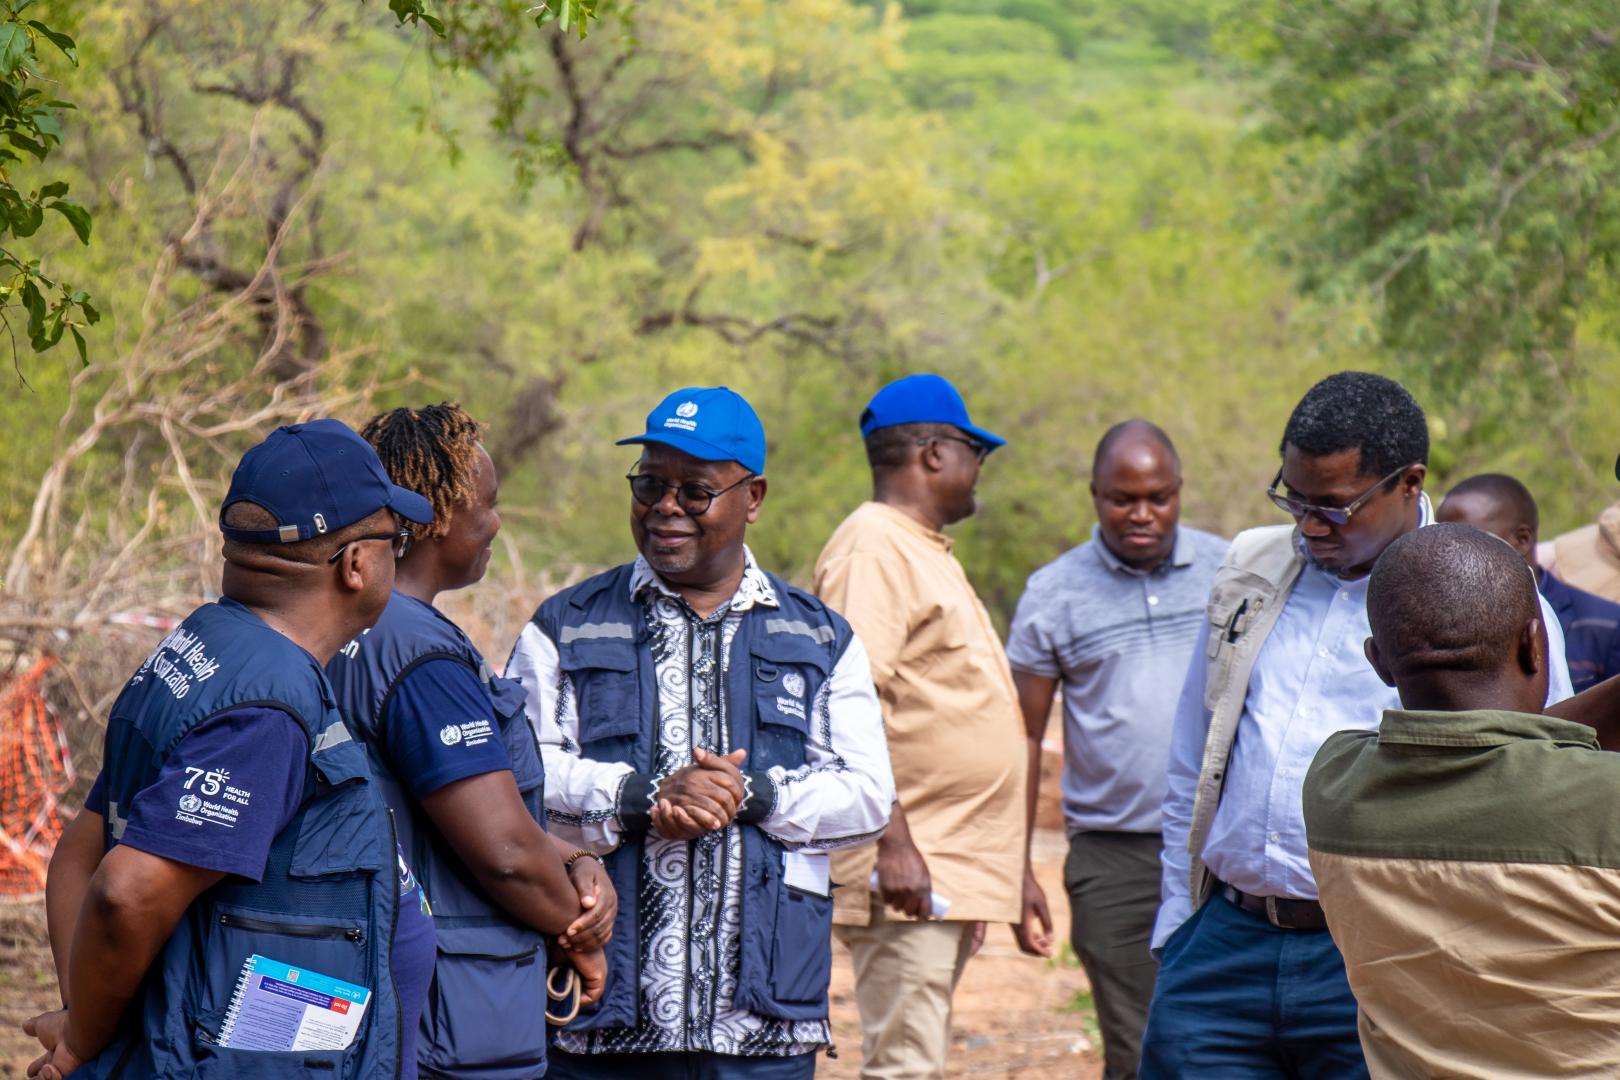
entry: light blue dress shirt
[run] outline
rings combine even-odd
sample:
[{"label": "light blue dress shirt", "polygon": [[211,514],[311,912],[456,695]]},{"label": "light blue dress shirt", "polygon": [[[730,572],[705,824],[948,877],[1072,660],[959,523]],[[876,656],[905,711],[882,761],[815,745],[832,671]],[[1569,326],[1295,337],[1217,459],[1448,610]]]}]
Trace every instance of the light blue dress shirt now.
[{"label": "light blue dress shirt", "polygon": [[[1307,563],[1255,662],[1220,801],[1202,854],[1207,867],[1221,881],[1253,895],[1313,899],[1318,896],[1308,860],[1301,787],[1307,769],[1328,736],[1343,729],[1376,730],[1385,709],[1401,708],[1396,691],[1383,683],[1364,656],[1363,645],[1370,632],[1366,606],[1368,576],[1349,582]],[[1210,718],[1204,703],[1208,619],[1203,624],[1179,701],[1172,734],[1167,793],[1163,809],[1162,901],[1152,941],[1155,950],[1192,914],[1187,839]],[[1544,598],[1539,600],[1549,640],[1549,705],[1572,695],[1561,627]],[[1426,495],[1422,523],[1433,521]]]}]

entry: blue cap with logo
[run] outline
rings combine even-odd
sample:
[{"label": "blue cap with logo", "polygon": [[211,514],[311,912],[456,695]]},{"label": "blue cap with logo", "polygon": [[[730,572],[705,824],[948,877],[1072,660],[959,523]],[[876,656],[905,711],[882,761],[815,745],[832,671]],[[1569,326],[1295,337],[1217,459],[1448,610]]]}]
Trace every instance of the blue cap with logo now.
[{"label": "blue cap with logo", "polygon": [[[420,494],[393,484],[372,446],[351,428],[336,419],[322,419],[278,428],[244,455],[233,475],[230,488],[220,510],[220,529],[227,539],[250,544],[293,543],[342,529],[386,507],[410,522],[426,524],[433,520],[432,504]],[[239,501],[257,505],[274,515],[278,527],[258,529],[231,528],[225,525],[225,512]]]},{"label": "blue cap with logo", "polygon": [[669,395],[648,414],[646,433],[619,440],[617,445],[638,444],[657,444],[666,445],[704,461],[735,461],[756,475],[763,475],[766,461],[765,432],[757,414],[743,397],[727,387],[696,387],[679,390]]},{"label": "blue cap with logo", "polygon": [[860,430],[863,437],[885,427],[917,423],[943,423],[955,426],[992,450],[1005,445],[1006,440],[972,423],[962,396],[949,381],[936,374],[922,373],[907,376],[890,383],[878,391],[861,415]]}]

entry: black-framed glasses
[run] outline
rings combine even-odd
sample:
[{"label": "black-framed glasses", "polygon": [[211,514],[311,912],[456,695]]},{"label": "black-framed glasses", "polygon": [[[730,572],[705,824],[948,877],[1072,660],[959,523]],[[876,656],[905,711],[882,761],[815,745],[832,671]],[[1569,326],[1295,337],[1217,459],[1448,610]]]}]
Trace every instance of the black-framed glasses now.
[{"label": "black-framed glasses", "polygon": [[716,490],[691,480],[677,482],[667,481],[649,474],[631,473],[626,475],[633,498],[642,506],[650,508],[656,506],[663,498],[665,492],[671,489],[676,490],[676,503],[687,516],[696,517],[706,513],[716,498],[756,478],[758,474],[750,473],[727,487]]},{"label": "black-framed glasses", "polygon": [[983,462],[992,450],[991,446],[981,441],[961,436],[949,435],[935,435],[917,439],[917,445],[924,446],[933,441],[955,441],[966,445],[973,451],[979,462]]},{"label": "black-framed glasses", "polygon": [[349,545],[360,542],[388,540],[392,542],[394,558],[402,559],[412,547],[414,536],[411,530],[404,528],[392,532],[363,535],[347,541],[329,556],[328,563],[335,563]]},{"label": "black-framed glasses", "polygon": [[1282,474],[1281,467],[1267,490],[1267,497],[1283,511],[1298,519],[1310,514],[1332,525],[1341,526],[1347,523],[1356,511],[1366,504],[1379,489],[1415,466],[1415,462],[1401,467],[1376,482],[1344,507],[1324,507],[1308,503],[1277,491],[1277,485],[1281,482]]}]

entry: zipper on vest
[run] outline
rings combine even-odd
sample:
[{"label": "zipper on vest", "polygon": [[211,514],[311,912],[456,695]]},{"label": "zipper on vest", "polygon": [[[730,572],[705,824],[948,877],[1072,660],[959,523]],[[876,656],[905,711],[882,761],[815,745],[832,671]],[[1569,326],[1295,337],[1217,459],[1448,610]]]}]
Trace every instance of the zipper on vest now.
[{"label": "zipper on vest", "polygon": [[219,917],[220,925],[256,932],[274,933],[287,936],[330,940],[346,939],[359,944],[363,939],[363,932],[357,928],[324,927],[289,923],[222,912]]}]

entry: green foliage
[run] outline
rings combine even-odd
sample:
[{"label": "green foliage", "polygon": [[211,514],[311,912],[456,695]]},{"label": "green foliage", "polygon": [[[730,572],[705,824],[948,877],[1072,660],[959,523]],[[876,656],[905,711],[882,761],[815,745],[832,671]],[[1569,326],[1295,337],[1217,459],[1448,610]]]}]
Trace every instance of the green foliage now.
[{"label": "green foliage", "polygon": [[[458,399],[485,422],[502,474],[502,518],[531,565],[558,577],[624,560],[630,550],[622,476],[635,454],[615,445],[670,388],[731,384],[759,407],[770,439],[770,498],[749,540],[762,563],[804,581],[827,534],[870,490],[856,418],[875,389],[908,371],[938,370],[960,385],[977,420],[1012,440],[985,465],[979,514],[956,530],[957,550],[996,616],[1009,614],[1030,571],[1090,533],[1088,466],[1097,436],[1121,417],[1143,414],[1169,429],[1186,461],[1185,521],[1223,534],[1280,519],[1263,495],[1287,412],[1315,378],[1346,366],[1394,372],[1411,382],[1434,419],[1436,482],[1490,466],[1519,473],[1538,493],[1549,531],[1587,520],[1613,493],[1611,403],[1620,397],[1611,275],[1595,262],[1572,320],[1565,397],[1549,398],[1502,348],[1469,380],[1388,336],[1390,308],[1367,300],[1366,277],[1325,270],[1358,259],[1349,222],[1377,208],[1324,163],[1352,160],[1356,112],[1330,136],[1277,125],[1255,139],[1254,91],[1280,116],[1294,64],[1254,5],[1227,17],[1225,0],[1177,6],[1121,0],[940,0],[896,5],[833,0],[671,0],[655,5],[598,4],[587,41],[526,0],[410,5],[203,5],[191,0],[101,0],[85,15],[84,67],[59,90],[84,112],[50,163],[76,191],[95,190],[96,244],[85,249],[63,228],[53,270],[97,284],[107,356],[130,355],[164,319],[256,273],[278,227],[277,295],[257,310],[300,302],[315,387],[332,397],[377,382],[379,406]],[[0,523],[10,540],[48,463],[70,372],[43,367],[27,402],[0,401]],[[70,499],[89,512],[160,444],[112,444]],[[220,380],[245,378],[264,357],[246,316],[205,362]],[[1516,200],[1504,220],[1503,256],[1526,275],[1532,254],[1556,251]],[[1302,109],[1327,113],[1377,91],[1348,69]],[[1569,178],[1564,164],[1544,170],[1519,195],[1552,214]],[[1591,138],[1609,119],[1547,109],[1565,140]],[[151,269],[183,256],[183,266],[154,291]],[[410,25],[412,11],[442,20],[443,38]],[[288,102],[258,98],[291,70]],[[87,374],[89,395],[118,377],[113,369]],[[1394,184],[1392,164],[1355,182]],[[163,23],[138,57],[150,14]],[[186,182],[159,135],[190,165]]]},{"label": "green foliage", "polygon": [[92,217],[82,205],[66,198],[70,188],[67,181],[53,180],[34,186],[17,176],[44,162],[63,142],[60,113],[75,106],[51,96],[37,84],[45,80],[39,49],[42,42],[74,66],[80,62],[74,37],[28,14],[33,0],[0,1],[0,323],[9,333],[14,365],[22,376],[14,329],[5,311],[22,309],[27,341],[35,352],[47,351],[70,334],[82,363],[87,361],[87,343],[81,329],[99,322],[100,313],[87,292],[44,272],[41,259],[16,245],[15,241],[33,238],[46,222],[48,210],[61,217],[81,244],[90,244]]},{"label": "green foliage", "polygon": [[1485,372],[1519,384],[1538,407],[1556,406],[1575,371],[1577,331],[1597,277],[1620,255],[1620,140],[1620,104],[1613,90],[1617,56],[1613,5],[1589,0],[1526,3],[1362,0],[1333,5],[1265,0],[1253,10],[1273,31],[1257,51],[1265,66],[1271,136],[1288,148],[1283,200],[1289,212],[1276,231],[1276,243],[1306,293],[1336,302],[1367,289],[1376,300],[1379,335],[1410,372],[1438,392],[1452,394]]}]

